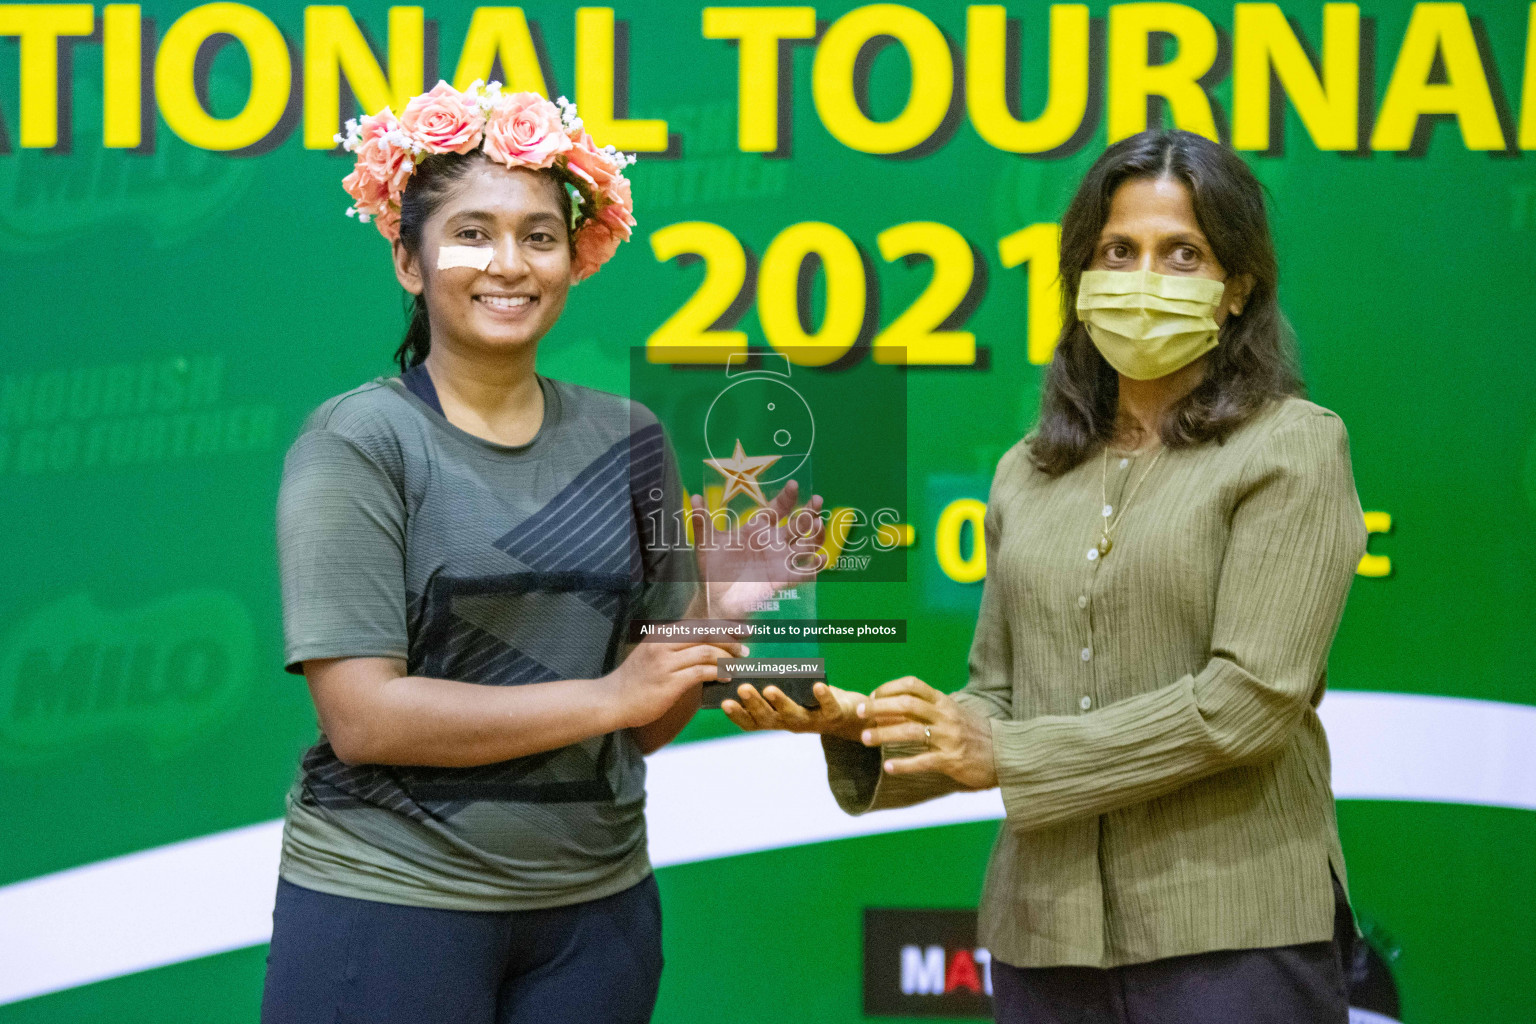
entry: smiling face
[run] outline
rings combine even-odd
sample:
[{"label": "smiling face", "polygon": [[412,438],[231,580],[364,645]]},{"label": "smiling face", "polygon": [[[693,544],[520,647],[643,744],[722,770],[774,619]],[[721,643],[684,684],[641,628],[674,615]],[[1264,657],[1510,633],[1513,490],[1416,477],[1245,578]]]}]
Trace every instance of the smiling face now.
[{"label": "smiling face", "polygon": [[[461,177],[422,226],[419,251],[413,252],[397,241],[393,252],[397,279],[408,292],[426,297],[433,345],[485,353],[510,353],[530,350],[557,321],[567,297],[572,267],[568,225],[561,195],[562,185],[550,175],[482,160]],[[446,246],[489,247],[493,253],[484,271],[466,266],[437,269],[439,250]]]},{"label": "smiling face", "polygon": [[1170,276],[1195,276],[1226,282],[1225,291],[1213,317],[1221,325],[1229,314],[1240,314],[1254,282],[1244,273],[1229,279],[1200,227],[1187,187],[1180,181],[1167,177],[1128,179],[1116,189],[1111,199],[1109,216],[1100,234],[1089,270],[1147,271]]}]

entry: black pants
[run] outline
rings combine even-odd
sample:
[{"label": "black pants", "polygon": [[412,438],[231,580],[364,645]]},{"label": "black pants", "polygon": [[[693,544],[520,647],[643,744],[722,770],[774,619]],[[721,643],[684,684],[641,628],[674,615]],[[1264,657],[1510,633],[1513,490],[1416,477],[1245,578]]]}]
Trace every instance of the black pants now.
[{"label": "black pants", "polygon": [[1331,941],[1270,948],[1216,951],[1108,969],[1080,967],[1020,968],[994,960],[991,972],[997,1024],[1346,1024],[1349,1012],[1344,970],[1352,955],[1355,924],[1341,888],[1335,879],[1335,938]]},{"label": "black pants", "polygon": [[262,1024],[642,1024],[652,1017],[662,966],[659,893],[653,875],[629,889],[598,900],[545,910],[510,912],[469,912],[402,906],[320,893],[280,880],[261,1016]]}]

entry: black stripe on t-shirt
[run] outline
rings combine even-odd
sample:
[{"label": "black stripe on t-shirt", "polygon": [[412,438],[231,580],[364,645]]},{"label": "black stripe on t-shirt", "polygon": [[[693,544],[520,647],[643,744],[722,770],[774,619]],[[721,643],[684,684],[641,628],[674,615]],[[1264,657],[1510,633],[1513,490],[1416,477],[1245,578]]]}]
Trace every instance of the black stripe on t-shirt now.
[{"label": "black stripe on t-shirt", "polygon": [[417,363],[401,374],[402,382],[410,392],[440,415],[446,418],[435,387],[424,363]]}]

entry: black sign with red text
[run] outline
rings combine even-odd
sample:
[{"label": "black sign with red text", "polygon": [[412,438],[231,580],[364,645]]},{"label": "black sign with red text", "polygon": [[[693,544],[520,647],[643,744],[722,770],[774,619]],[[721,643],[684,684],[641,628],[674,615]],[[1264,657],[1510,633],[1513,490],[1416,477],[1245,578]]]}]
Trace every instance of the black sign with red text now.
[{"label": "black sign with red text", "polygon": [[934,1016],[992,1018],[991,953],[976,944],[977,917],[976,910],[866,908],[864,912],[864,1014],[872,1016]]},{"label": "black sign with red text", "polygon": [[[864,908],[863,1012],[867,1016],[993,1018],[991,952],[977,944],[977,914],[975,910]],[[1351,1021],[1360,1024],[1397,1024],[1399,1017],[1399,991],[1390,965],[1400,955],[1396,943],[1367,918],[1362,924],[1365,936],[1356,940],[1345,979],[1350,993]]]}]

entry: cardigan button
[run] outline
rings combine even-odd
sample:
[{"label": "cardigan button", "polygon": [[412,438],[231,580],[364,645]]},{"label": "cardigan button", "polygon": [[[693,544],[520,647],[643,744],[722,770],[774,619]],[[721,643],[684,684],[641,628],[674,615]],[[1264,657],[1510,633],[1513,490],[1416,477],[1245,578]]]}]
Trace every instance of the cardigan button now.
[{"label": "cardigan button", "polygon": [[1079,705],[1083,712],[1089,710],[1092,706],[1092,698],[1086,695],[1080,698]]}]

